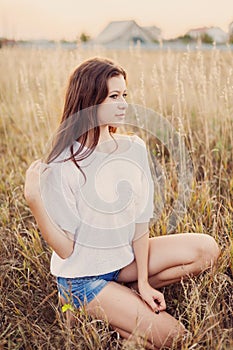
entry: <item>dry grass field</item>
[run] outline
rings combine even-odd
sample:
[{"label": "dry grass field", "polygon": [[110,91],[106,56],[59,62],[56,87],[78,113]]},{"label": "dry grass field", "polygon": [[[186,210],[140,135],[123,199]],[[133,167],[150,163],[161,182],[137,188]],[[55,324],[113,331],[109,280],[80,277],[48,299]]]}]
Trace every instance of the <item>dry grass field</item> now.
[{"label": "dry grass field", "polygon": [[[177,228],[177,232],[202,232],[212,235],[217,241],[221,249],[221,255],[217,268],[213,271],[163,289],[169,312],[183,322],[193,335],[181,344],[181,350],[189,349],[208,350],[229,350],[233,348],[233,336],[232,266],[233,252],[231,243],[233,235],[233,51],[220,52],[217,48],[207,52],[147,52],[136,48],[127,51],[81,50],[70,51],[61,49],[53,50],[26,49],[20,48],[1,48],[0,53],[0,202],[0,349],[20,350],[39,349],[44,350],[97,349],[144,349],[142,345],[119,339],[109,325],[99,320],[92,320],[83,312],[76,312],[77,325],[72,329],[68,329],[58,303],[55,280],[49,273],[50,249],[43,240],[23,196],[23,187],[26,169],[33,160],[41,158],[60,117],[68,76],[79,63],[86,58],[98,55],[112,58],[120,63],[128,71],[129,92],[128,101],[152,108],[184,132],[193,161],[195,176],[193,190],[187,213]],[[151,229],[151,235],[166,234],[167,215],[170,210],[168,206],[158,222]]]}]

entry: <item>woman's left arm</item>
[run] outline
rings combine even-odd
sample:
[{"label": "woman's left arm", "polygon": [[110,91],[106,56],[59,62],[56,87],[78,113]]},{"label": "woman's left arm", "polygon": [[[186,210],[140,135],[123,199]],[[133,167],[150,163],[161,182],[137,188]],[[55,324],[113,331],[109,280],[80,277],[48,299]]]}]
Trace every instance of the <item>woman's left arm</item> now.
[{"label": "woman's left arm", "polygon": [[159,311],[165,310],[166,306],[163,294],[158,291],[150,286],[148,279],[148,274],[149,252],[149,223],[136,223],[135,234],[136,239],[133,240],[133,248],[136,262],[137,266],[138,280],[138,287],[140,295],[144,299],[154,312]]}]

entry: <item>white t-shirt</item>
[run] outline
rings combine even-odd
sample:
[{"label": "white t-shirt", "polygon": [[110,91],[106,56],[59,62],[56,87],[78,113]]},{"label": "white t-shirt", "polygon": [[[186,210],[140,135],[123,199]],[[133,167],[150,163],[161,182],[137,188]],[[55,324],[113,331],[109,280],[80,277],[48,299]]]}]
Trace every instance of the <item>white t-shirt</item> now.
[{"label": "white t-shirt", "polygon": [[[108,153],[100,152],[95,150],[92,154],[83,160],[78,162],[86,176],[86,184],[83,175],[71,160],[63,162],[57,162],[70,156],[70,152],[67,148],[55,161],[50,164],[41,177],[41,190],[43,202],[50,217],[60,228],[73,234],[75,241],[74,251],[70,257],[63,259],[53,252],[51,260],[51,273],[56,276],[67,277],[67,278],[97,275],[107,273],[121,268],[132,262],[134,258],[132,243],[135,238],[135,224],[149,222],[153,215],[154,186],[149,166],[147,151],[144,141],[136,135],[132,136],[123,135],[119,138],[114,136],[121,144],[127,142],[128,147],[123,151]],[[74,142],[74,152],[79,148],[80,143]]]}]

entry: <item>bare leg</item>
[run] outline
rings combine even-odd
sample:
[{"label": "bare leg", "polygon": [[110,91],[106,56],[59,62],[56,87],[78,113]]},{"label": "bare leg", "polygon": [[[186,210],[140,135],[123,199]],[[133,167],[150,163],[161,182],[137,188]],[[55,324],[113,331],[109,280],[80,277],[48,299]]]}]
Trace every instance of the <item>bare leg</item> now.
[{"label": "bare leg", "polygon": [[91,316],[107,320],[120,334],[123,338],[137,338],[146,339],[145,346],[149,349],[160,349],[163,345],[170,346],[175,338],[180,337],[186,333],[184,326],[173,317],[164,311],[157,315],[153,312],[147,304],[143,301],[139,295],[127,287],[114,282],[109,282],[106,287],[102,289],[100,293],[86,306],[86,310]]},{"label": "bare leg", "polygon": [[[72,311],[70,310],[68,310],[65,312],[66,324],[68,328],[73,328],[75,325],[75,316],[74,316]],[[117,327],[113,327],[121,336],[122,337],[128,340],[132,339],[133,340],[134,340],[132,334],[126,331],[121,328]],[[142,346],[146,346],[147,349],[152,349],[156,350],[156,348],[148,340],[141,338],[141,340],[138,337],[137,341],[141,341]],[[59,296],[59,303],[60,301],[61,305],[65,305],[66,304],[66,300],[60,295]],[[106,319],[106,316],[105,317]]]},{"label": "bare leg", "polygon": [[[147,304],[141,299],[139,295],[129,288],[114,282],[110,282],[86,307],[87,312],[94,317],[99,317],[106,320],[119,332],[121,336],[127,339],[133,337],[135,330],[137,336],[148,339],[145,345],[148,349],[159,349],[164,345],[171,346],[172,342],[175,337],[180,337],[187,333],[183,325],[170,315],[164,311],[158,315],[154,314]],[[219,249],[216,243],[212,237],[208,235],[198,234],[179,234],[173,235],[150,238],[149,253],[149,279],[151,284],[156,288],[179,281],[182,278],[192,275],[197,274],[213,265],[216,261],[219,255]],[[121,270],[118,280],[120,282],[125,282],[130,286],[137,288],[137,267],[135,261],[130,264]]]},{"label": "bare leg", "polygon": [[[219,255],[219,249],[214,239],[210,236],[206,234],[198,234],[187,233],[183,234],[176,234],[151,238],[149,240],[149,263],[148,267],[149,279],[150,284],[155,288],[159,288],[179,281],[183,278],[187,278],[189,276],[197,275],[215,264]],[[134,260],[132,263],[122,269],[117,280],[120,282],[126,282],[127,285],[137,289],[137,268],[136,263]]]},{"label": "bare leg", "polygon": [[[124,338],[128,340],[134,340],[132,334],[129,334],[131,333],[125,331],[125,330],[115,327],[114,327],[117,332],[123,337],[121,338]],[[146,349],[151,349],[156,350],[155,346],[150,342],[149,341],[142,338],[141,339],[137,339],[140,345],[142,345],[146,347]]]}]

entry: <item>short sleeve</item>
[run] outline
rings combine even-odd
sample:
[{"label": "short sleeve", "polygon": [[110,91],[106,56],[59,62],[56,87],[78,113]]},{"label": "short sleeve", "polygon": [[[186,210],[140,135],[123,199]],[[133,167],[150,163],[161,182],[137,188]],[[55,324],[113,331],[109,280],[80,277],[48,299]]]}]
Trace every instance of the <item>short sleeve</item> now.
[{"label": "short sleeve", "polygon": [[75,235],[80,222],[78,213],[76,205],[76,201],[74,191],[70,185],[69,180],[69,175],[66,170],[60,165],[51,165],[45,170],[41,176],[41,193],[43,202],[46,210],[48,214],[52,221],[56,224],[62,229],[71,233]]},{"label": "short sleeve", "polygon": [[150,168],[146,146],[145,143],[143,147],[142,145],[143,150],[141,160],[141,168],[142,172],[141,179],[141,184],[139,194],[137,195],[136,206],[136,218],[135,223],[142,223],[149,222],[152,217],[153,219],[154,205],[154,184]]}]

